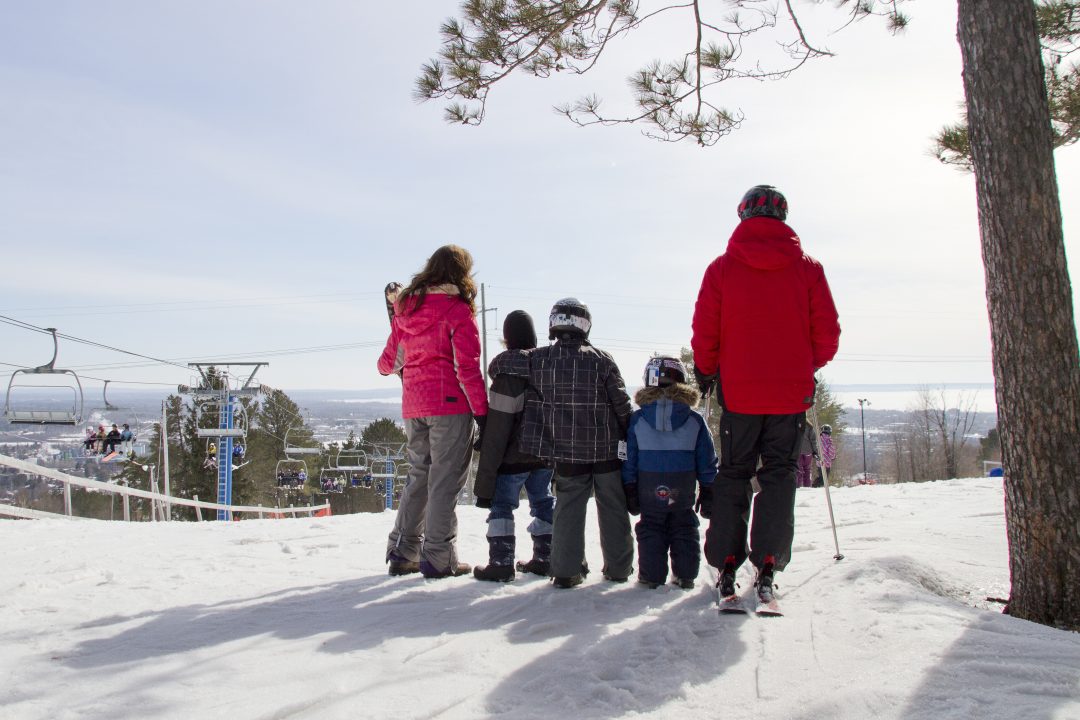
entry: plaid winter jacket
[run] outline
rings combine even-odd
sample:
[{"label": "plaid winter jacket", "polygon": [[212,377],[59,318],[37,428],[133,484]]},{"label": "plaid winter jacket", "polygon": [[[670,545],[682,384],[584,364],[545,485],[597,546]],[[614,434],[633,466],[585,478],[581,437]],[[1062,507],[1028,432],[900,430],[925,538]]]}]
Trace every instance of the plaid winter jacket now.
[{"label": "plaid winter jacket", "polygon": [[530,355],[527,396],[520,443],[521,451],[556,463],[583,464],[618,460],[618,443],[625,438],[632,407],[623,379],[612,356],[581,339],[563,338],[552,345],[535,349]]}]

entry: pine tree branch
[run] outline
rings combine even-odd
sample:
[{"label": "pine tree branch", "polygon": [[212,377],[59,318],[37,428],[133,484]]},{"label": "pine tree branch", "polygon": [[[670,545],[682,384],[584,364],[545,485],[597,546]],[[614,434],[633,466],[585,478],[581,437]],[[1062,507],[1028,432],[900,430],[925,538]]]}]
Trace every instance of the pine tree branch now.
[{"label": "pine tree branch", "polygon": [[[419,100],[443,99],[450,101],[446,109],[447,121],[477,126],[483,122],[489,91],[512,74],[524,72],[543,78],[562,71],[581,75],[594,69],[611,41],[670,11],[691,10],[695,36],[682,61],[647,66],[631,78],[640,112],[615,115],[601,114],[599,98],[592,94],[569,106],[558,106],[555,110],[580,126],[646,123],[655,127],[643,133],[650,137],[673,141],[692,138],[700,145],[709,145],[739,126],[743,116],[723,110],[707,99],[708,90],[720,82],[735,79],[782,79],[812,59],[833,54],[813,43],[792,0],[784,0],[786,24],[779,26],[777,9],[763,0],[724,0],[732,10],[719,23],[706,16],[706,4],[698,0],[672,2],[639,17],[637,0],[466,0],[462,6],[462,20],[449,19],[443,26],[443,47],[438,57],[423,66],[414,91]],[[791,34],[777,43],[788,60],[745,62],[745,39],[765,30]],[[901,25],[897,4],[905,0],[856,0],[852,12],[856,18],[874,14],[888,17],[894,30]],[[600,13],[611,12],[610,21],[603,23]],[[841,7],[852,0],[840,0]]]}]

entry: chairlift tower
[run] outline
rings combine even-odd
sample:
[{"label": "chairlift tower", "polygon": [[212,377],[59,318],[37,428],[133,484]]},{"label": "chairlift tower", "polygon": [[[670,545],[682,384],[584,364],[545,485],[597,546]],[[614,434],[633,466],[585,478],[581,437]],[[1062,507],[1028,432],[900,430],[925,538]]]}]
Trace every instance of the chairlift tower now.
[{"label": "chairlift tower", "polygon": [[395,446],[388,443],[372,443],[374,457],[370,463],[373,470],[376,462],[381,460],[384,464],[384,472],[371,474],[382,479],[385,493],[385,510],[393,510],[393,496],[397,471],[396,461],[405,460],[404,444]]},{"label": "chairlift tower", "polygon": [[[197,369],[200,381],[197,386],[178,386],[179,393],[191,396],[195,404],[197,416],[205,410],[217,409],[218,415],[217,428],[202,428],[197,421],[197,437],[218,438],[216,463],[218,479],[217,486],[217,504],[228,506],[232,504],[232,458],[234,439],[247,437],[247,416],[240,399],[259,395],[262,387],[253,380],[260,367],[269,365],[265,362],[217,362],[212,363],[189,363],[189,367]],[[216,377],[208,375],[209,368],[249,367],[253,369],[240,387],[231,388],[227,371]],[[217,512],[217,520],[231,520],[231,511],[220,508]]]}]

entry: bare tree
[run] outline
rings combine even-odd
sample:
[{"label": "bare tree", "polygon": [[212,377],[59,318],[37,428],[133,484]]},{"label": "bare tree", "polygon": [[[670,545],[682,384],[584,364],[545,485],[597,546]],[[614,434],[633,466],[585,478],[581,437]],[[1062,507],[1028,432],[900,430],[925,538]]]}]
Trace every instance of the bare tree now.
[{"label": "bare tree", "polygon": [[959,478],[959,459],[976,419],[976,395],[960,392],[956,400],[956,407],[950,407],[950,401],[944,388],[934,391],[924,388],[919,392],[915,414],[920,428],[924,430],[927,440],[936,439],[932,446],[940,450],[945,478]]}]

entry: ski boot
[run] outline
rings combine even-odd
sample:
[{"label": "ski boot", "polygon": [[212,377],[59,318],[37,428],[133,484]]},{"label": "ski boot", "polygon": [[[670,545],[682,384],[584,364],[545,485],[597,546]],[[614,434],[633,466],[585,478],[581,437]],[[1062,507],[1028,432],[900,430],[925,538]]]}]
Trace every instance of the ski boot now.
[{"label": "ski boot", "polygon": [[733,597],[736,593],[735,572],[734,559],[732,558],[727,559],[718,579],[717,586],[718,593],[721,598]]},{"label": "ski boot", "polygon": [[763,605],[768,605],[775,601],[774,584],[774,565],[772,561],[772,556],[767,556],[765,561],[759,570],[755,582],[755,586],[759,603]]}]

